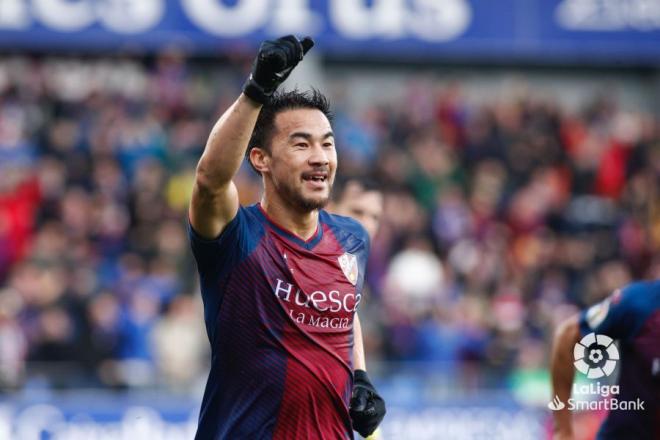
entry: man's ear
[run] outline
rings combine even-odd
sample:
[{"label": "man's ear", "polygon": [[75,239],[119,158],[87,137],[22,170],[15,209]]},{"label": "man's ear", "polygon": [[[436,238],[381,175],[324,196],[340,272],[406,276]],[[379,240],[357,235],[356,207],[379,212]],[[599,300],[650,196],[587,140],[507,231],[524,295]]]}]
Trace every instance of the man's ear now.
[{"label": "man's ear", "polygon": [[257,147],[253,147],[250,151],[249,155],[249,159],[254,168],[262,174],[269,171],[270,159],[270,154],[265,150],[261,148]]}]

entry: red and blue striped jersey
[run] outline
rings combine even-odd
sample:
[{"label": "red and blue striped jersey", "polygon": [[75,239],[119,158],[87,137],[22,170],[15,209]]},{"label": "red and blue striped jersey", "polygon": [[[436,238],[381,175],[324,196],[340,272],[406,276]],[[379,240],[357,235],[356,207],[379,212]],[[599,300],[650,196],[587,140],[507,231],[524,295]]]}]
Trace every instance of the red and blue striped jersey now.
[{"label": "red and blue striped jersey", "polygon": [[363,227],[356,220],[320,211],[317,232],[305,242],[270,220],[260,204],[247,207],[240,207],[237,214],[217,239],[206,241],[189,228],[192,249],[198,266],[207,332],[211,346],[211,368],[202,403],[196,439],[352,439],[353,435],[348,408],[352,384],[353,317],[361,299],[370,240]]},{"label": "red and blue striped jersey", "polygon": [[660,281],[633,283],[615,292],[608,298],[583,312],[580,318],[580,328],[583,336],[591,333],[602,334],[619,341],[619,349],[620,355],[618,377],[620,392],[616,397],[618,401],[642,401],[644,405],[643,409],[619,409],[610,411],[597,436],[598,440],[631,438],[642,440],[660,440]]}]

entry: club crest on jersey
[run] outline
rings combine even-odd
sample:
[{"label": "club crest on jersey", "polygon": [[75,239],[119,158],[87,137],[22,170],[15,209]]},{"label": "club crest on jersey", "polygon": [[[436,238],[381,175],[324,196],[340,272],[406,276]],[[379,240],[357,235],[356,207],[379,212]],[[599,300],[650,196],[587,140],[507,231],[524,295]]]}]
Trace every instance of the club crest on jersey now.
[{"label": "club crest on jersey", "polygon": [[358,264],[356,256],[350,253],[345,253],[339,257],[338,256],[338,261],[342,270],[344,274],[348,280],[352,285],[356,285],[358,278]]}]

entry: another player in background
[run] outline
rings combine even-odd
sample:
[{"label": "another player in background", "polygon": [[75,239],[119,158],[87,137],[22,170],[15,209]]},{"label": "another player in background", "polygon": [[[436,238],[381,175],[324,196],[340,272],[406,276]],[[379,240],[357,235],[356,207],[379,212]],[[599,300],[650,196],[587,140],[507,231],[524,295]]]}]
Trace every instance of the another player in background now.
[{"label": "another player in background", "polygon": [[[625,410],[611,410],[596,436],[598,440],[624,439],[653,440],[660,439],[660,281],[633,283],[613,293],[610,297],[563,323],[556,332],[552,351],[551,368],[553,393],[566,407],[553,412],[554,422],[554,439],[574,440],[572,416],[568,403],[574,378],[574,347],[588,334],[604,335],[619,341],[618,380],[620,392],[616,397],[619,402],[640,400],[645,403],[643,409]],[[607,360],[606,350],[599,350],[598,356],[586,357],[598,368],[602,368]]]},{"label": "another player in background", "polygon": [[[353,361],[355,382],[352,394],[350,409],[354,424],[363,428],[358,431],[365,437],[376,428],[380,421],[378,416],[379,412],[377,406],[383,404],[381,398],[367,377],[366,357],[364,352],[362,328],[357,312],[354,321],[354,338]],[[367,231],[371,239],[375,237],[378,230],[383,212],[383,194],[375,183],[365,179],[354,178],[346,181],[338,198],[329,206],[328,210],[358,220]],[[368,438],[377,438],[376,433]]]},{"label": "another player in background", "polygon": [[[369,235],[357,221],[328,213],[322,209],[328,201],[338,165],[327,99],[318,92],[275,92],[314,43],[289,36],[262,44],[242,94],[219,119],[212,130],[198,165],[189,213],[191,243],[200,276],[206,327],[212,350],[211,369],[203,399],[196,439],[353,439],[353,428],[365,433],[381,421],[385,411],[382,399],[362,418],[352,420],[349,408],[353,386],[353,320],[361,298],[369,246]],[[262,177],[264,193],[260,203],[242,208],[233,179],[244,157]]]},{"label": "another player in background", "polygon": [[367,231],[372,240],[374,238],[378,230],[383,213],[383,195],[376,183],[367,179],[353,178],[346,181],[340,194],[327,210],[329,210],[338,214],[351,217],[359,221]]}]

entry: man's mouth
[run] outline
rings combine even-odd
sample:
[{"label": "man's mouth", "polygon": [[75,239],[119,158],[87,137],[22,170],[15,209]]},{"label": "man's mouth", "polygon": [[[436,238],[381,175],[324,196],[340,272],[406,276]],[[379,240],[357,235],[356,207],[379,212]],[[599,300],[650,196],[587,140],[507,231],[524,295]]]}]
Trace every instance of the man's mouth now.
[{"label": "man's mouth", "polygon": [[323,183],[323,182],[327,181],[328,177],[327,173],[309,173],[307,174],[303,174],[303,180],[313,182]]}]

